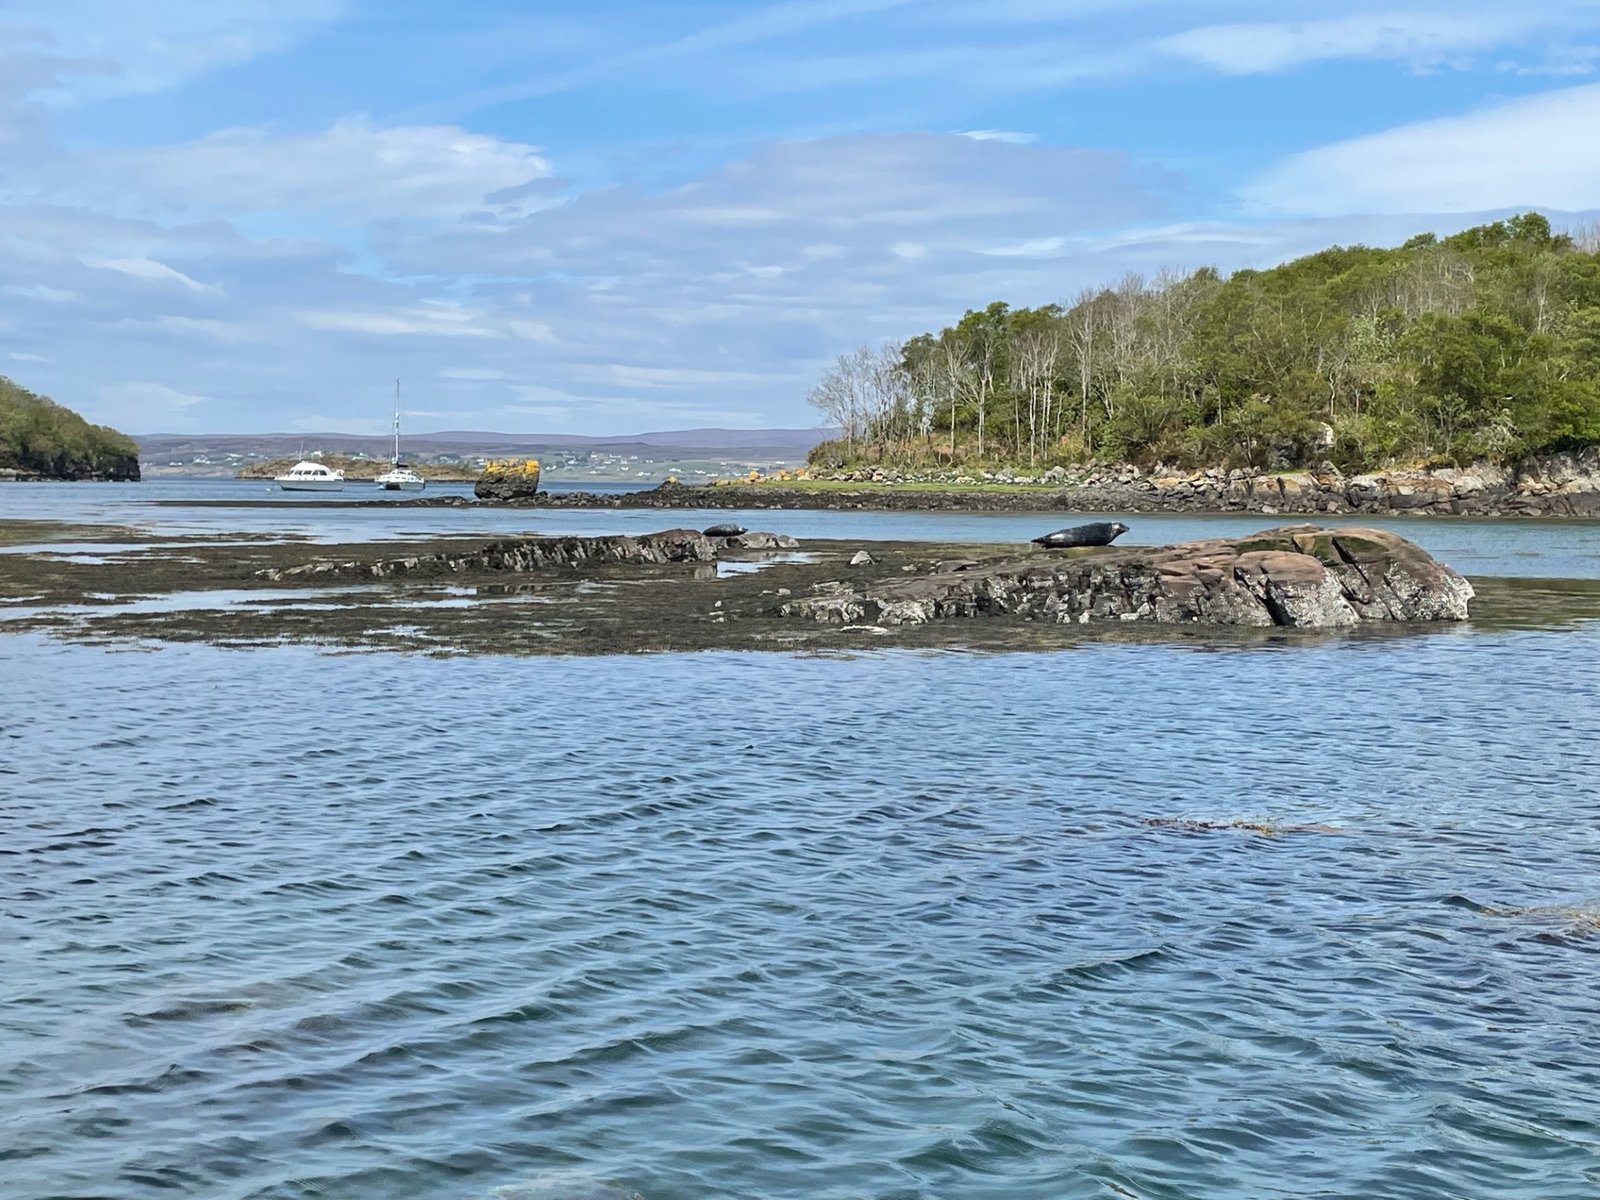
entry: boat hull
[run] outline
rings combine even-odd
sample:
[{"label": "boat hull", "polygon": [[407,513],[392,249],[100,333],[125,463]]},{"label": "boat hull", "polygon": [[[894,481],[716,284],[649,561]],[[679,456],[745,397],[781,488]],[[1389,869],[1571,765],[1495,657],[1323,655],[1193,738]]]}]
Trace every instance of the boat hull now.
[{"label": "boat hull", "polygon": [[289,480],[279,479],[275,481],[282,490],[289,491],[332,492],[343,491],[346,482],[342,479],[330,480]]},{"label": "boat hull", "polygon": [[412,481],[383,481],[379,480],[379,487],[384,490],[399,491],[421,491],[425,489],[426,484],[424,480]]}]

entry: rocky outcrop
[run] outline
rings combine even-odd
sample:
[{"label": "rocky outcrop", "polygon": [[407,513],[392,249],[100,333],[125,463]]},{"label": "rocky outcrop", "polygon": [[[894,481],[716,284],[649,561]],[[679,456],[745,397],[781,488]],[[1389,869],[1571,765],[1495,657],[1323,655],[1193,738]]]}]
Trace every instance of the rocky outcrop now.
[{"label": "rocky outcrop", "polygon": [[535,460],[490,461],[475,482],[473,495],[482,500],[505,502],[526,501],[538,496],[541,474],[539,463]]},{"label": "rocky outcrop", "polygon": [[904,625],[950,618],[1006,615],[1060,623],[1135,621],[1265,627],[1334,628],[1372,622],[1464,621],[1473,590],[1466,580],[1410,542],[1383,530],[1359,528],[1322,529],[1306,525],[1269,530],[1241,540],[1209,540],[1156,548],[1116,548],[1031,553],[991,559],[933,564],[925,573],[859,585],[846,581],[819,583],[813,596],[784,603],[780,614],[838,624]]},{"label": "rocky outcrop", "polygon": [[711,538],[693,529],[675,529],[640,536],[538,537],[508,539],[470,549],[365,562],[315,562],[258,572],[258,577],[274,581],[313,578],[426,578],[482,572],[524,573],[550,569],[604,566],[614,564],[714,563],[723,553],[794,548],[799,542],[785,535],[752,531],[735,537]]}]

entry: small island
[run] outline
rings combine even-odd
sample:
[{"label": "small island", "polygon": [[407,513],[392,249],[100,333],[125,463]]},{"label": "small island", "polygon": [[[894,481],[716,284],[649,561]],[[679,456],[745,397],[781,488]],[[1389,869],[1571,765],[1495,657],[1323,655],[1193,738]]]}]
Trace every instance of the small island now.
[{"label": "small island", "polygon": [[75,412],[0,375],[0,480],[135,481],[140,479],[138,448],[132,438],[107,427],[92,424]]}]

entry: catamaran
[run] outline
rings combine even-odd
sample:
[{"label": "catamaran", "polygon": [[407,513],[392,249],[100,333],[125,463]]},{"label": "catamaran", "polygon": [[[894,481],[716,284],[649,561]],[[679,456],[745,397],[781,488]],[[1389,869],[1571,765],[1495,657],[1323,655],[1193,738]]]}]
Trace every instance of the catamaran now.
[{"label": "catamaran", "polygon": [[403,465],[400,452],[400,381],[396,380],[393,435],[394,439],[391,469],[377,477],[375,482],[384,490],[421,491],[426,487],[426,480],[410,467]]}]

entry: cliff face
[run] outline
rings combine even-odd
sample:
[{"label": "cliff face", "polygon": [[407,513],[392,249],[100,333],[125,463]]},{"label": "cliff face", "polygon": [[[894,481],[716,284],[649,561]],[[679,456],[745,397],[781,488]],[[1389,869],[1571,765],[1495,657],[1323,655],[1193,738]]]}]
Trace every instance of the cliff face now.
[{"label": "cliff face", "polygon": [[137,481],[140,477],[137,446],[129,437],[106,427],[89,424],[79,414],[0,376],[0,479],[90,480]]}]

